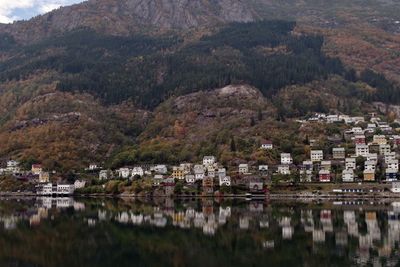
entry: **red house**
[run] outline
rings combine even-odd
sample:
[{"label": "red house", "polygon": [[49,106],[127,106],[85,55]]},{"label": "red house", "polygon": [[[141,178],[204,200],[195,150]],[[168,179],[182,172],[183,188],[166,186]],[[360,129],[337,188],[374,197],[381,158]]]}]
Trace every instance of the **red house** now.
[{"label": "red house", "polygon": [[364,145],[365,143],[365,136],[363,135],[356,135],[354,138],[354,143],[357,145]]},{"label": "red house", "polygon": [[330,182],[331,180],[331,176],[330,171],[326,170],[320,170],[319,175],[319,181],[322,182]]}]

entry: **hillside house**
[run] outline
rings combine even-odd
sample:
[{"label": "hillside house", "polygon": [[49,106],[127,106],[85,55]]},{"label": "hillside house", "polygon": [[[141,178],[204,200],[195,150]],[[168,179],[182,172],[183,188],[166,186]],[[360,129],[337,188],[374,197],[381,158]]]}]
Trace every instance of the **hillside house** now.
[{"label": "hillside house", "polygon": [[240,164],[238,170],[239,174],[248,174],[249,172],[249,165],[247,164]]},{"label": "hillside house", "polygon": [[373,170],[364,170],[363,174],[364,178],[364,181],[375,181],[375,171]]},{"label": "hillside house", "polygon": [[364,144],[359,144],[357,145],[356,146],[356,157],[360,157],[359,156],[363,157],[367,157],[367,156],[369,153],[369,146]]},{"label": "hillside house", "polygon": [[387,153],[384,155],[384,159],[385,163],[387,161],[393,160],[396,160],[396,152],[389,152],[391,153]]},{"label": "hillside house", "polygon": [[290,166],[288,165],[279,165],[278,168],[278,170],[277,170],[279,174],[286,175],[290,175],[291,171],[290,173]]},{"label": "hillside house", "polygon": [[217,177],[216,176],[216,171],[214,167],[212,166],[208,166],[207,171],[207,176],[213,178]]},{"label": "hillside house", "polygon": [[340,120],[338,115],[329,115],[325,117],[327,118],[326,119],[327,123],[334,123],[342,121]]},{"label": "hillside house", "polygon": [[365,161],[364,166],[364,170],[368,170],[375,171],[376,169],[376,162],[374,161]]},{"label": "hillside house", "polygon": [[322,182],[330,182],[331,180],[331,175],[329,170],[320,170],[319,173],[319,181]]},{"label": "hillside house", "polygon": [[157,165],[154,167],[154,171],[155,173],[164,175],[168,173],[168,170],[166,165]]},{"label": "hillside house", "polygon": [[105,180],[109,179],[109,171],[107,170],[101,170],[99,173],[99,180]]},{"label": "hillside house", "polygon": [[50,175],[49,172],[43,172],[43,171],[39,173],[39,183],[49,183],[50,179]]},{"label": "hillside house", "polygon": [[211,165],[214,165],[216,163],[216,159],[215,156],[205,156],[203,159],[203,165],[207,167]]},{"label": "hillside house", "polygon": [[379,145],[379,151],[381,155],[384,155],[388,153],[391,153],[391,146],[388,144],[382,144],[384,145]]},{"label": "hillside house", "polygon": [[185,177],[185,179],[186,183],[191,184],[195,183],[196,180],[195,175],[190,174],[186,174]]},{"label": "hillside house", "polygon": [[345,150],[345,148],[338,147],[340,148],[333,148],[332,151],[333,159],[345,159],[346,155]]},{"label": "hillside house", "polygon": [[130,177],[131,171],[129,168],[121,168],[117,170],[118,175],[120,178],[127,179]]},{"label": "hillside house", "polygon": [[352,169],[352,170],[356,169],[356,158],[346,158],[345,161],[345,169],[347,170]]},{"label": "hillside house", "polygon": [[164,180],[164,176],[160,174],[156,174],[155,176],[154,174],[153,181],[153,186],[160,186]]},{"label": "hillside house", "polygon": [[345,182],[354,182],[354,173],[353,169],[346,169],[348,170],[343,170],[342,175],[342,181]]},{"label": "hillside house", "polygon": [[191,163],[181,163],[179,167],[182,171],[183,169],[183,172],[186,176],[186,174],[190,174],[192,169],[193,164]]},{"label": "hillside house", "polygon": [[281,153],[281,164],[292,164],[293,162],[293,161],[292,157],[290,153]]},{"label": "hillside house", "polygon": [[205,176],[205,172],[201,170],[197,170],[195,171],[194,172],[194,173],[196,181],[199,180],[203,180]]},{"label": "hillside house", "polygon": [[379,145],[383,145],[387,144],[386,136],[384,135],[374,135],[373,138],[373,144]]},{"label": "hillside house", "polygon": [[365,141],[366,139],[364,135],[355,135],[354,137],[354,141],[355,145],[365,145],[366,143]]},{"label": "hillside house", "polygon": [[224,177],[220,177],[219,180],[219,185],[222,186],[226,186],[230,187],[231,185],[231,178],[230,176],[226,176]]},{"label": "hillside house", "polygon": [[261,149],[268,150],[269,150],[273,149],[273,145],[272,141],[266,140],[264,140],[261,144]]},{"label": "hillside house", "polygon": [[142,167],[134,167],[131,172],[131,176],[133,177],[138,176],[143,177],[144,175],[144,171]]},{"label": "hillside house", "polygon": [[10,173],[16,173],[20,172],[19,163],[19,162],[14,160],[11,160],[7,161],[7,164],[6,171]]},{"label": "hillside house", "polygon": [[395,170],[397,173],[399,170],[399,161],[397,160],[389,160],[385,162],[387,170],[388,169]]},{"label": "hillside house", "polygon": [[331,169],[331,165],[332,165],[331,161],[321,161],[320,168],[322,170],[330,171]]},{"label": "hillside house", "polygon": [[40,164],[32,164],[31,169],[32,174],[37,175],[39,175],[43,170],[42,165]]},{"label": "hillside house", "polygon": [[[362,128],[360,127],[353,127],[351,130],[351,131],[356,137],[359,136],[363,136],[364,134],[364,132]],[[364,139],[365,141],[365,137],[364,135]]]},{"label": "hillside house", "polygon": [[312,162],[318,162],[323,160],[323,151],[321,150],[311,150],[310,153],[310,157]]},{"label": "hillside house", "polygon": [[173,167],[172,176],[173,179],[184,180],[185,178],[185,173],[183,168],[179,167],[175,167],[177,166]]},{"label": "hillside house", "polygon": [[377,165],[378,159],[378,154],[374,153],[370,153],[366,156],[366,160],[369,161],[374,161]]}]

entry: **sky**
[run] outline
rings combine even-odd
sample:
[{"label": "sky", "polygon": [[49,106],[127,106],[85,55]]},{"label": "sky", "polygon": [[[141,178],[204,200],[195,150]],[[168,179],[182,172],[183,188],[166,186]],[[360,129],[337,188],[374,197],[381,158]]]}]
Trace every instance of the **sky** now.
[{"label": "sky", "polygon": [[61,6],[65,6],[81,2],[84,0],[0,0],[0,23],[12,23],[13,21],[27,19],[31,18],[37,15],[46,13]]}]

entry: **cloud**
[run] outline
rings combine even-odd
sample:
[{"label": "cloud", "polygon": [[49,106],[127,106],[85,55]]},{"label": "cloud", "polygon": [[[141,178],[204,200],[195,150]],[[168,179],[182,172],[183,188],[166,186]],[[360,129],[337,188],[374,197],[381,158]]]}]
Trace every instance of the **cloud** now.
[{"label": "cloud", "polygon": [[46,13],[55,9],[61,6],[65,6],[80,2],[83,0],[0,0],[0,23],[10,23],[17,20],[28,19],[34,16],[41,14]]}]

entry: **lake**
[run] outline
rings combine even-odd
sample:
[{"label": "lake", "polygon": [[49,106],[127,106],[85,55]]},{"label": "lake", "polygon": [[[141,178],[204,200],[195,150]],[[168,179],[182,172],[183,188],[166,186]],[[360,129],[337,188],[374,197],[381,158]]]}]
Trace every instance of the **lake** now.
[{"label": "lake", "polygon": [[164,199],[148,200],[48,198],[37,199],[0,199],[0,266],[97,266],[208,266],[371,266],[395,266],[399,264],[400,254],[399,248],[400,234],[400,203],[380,203],[368,201],[338,202],[325,202],[311,201],[307,203],[274,201],[251,201],[243,199],[224,200],[216,199],[202,199],[180,200]]}]

